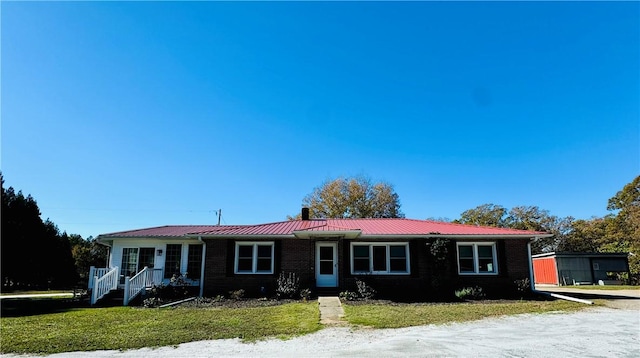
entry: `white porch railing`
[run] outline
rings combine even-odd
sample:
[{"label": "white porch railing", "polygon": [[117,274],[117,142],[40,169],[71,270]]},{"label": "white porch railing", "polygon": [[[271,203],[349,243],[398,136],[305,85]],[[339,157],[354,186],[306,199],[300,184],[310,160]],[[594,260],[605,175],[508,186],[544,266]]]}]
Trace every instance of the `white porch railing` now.
[{"label": "white porch railing", "polygon": [[107,268],[97,268],[92,267],[89,273],[93,274],[90,278],[89,286],[92,290],[91,301],[91,305],[95,304],[98,300],[102,298],[112,290],[118,289],[119,267]]},{"label": "white porch railing", "polygon": [[112,269],[110,268],[97,268],[93,266],[91,266],[88,278],[89,279],[88,284],[88,289],[92,289],[94,285],[95,275],[99,278],[103,276]]},{"label": "white porch railing", "polygon": [[123,303],[125,306],[145,289],[154,285],[158,285],[162,283],[163,269],[156,269],[145,267],[132,278],[126,277],[125,278],[124,296]]}]

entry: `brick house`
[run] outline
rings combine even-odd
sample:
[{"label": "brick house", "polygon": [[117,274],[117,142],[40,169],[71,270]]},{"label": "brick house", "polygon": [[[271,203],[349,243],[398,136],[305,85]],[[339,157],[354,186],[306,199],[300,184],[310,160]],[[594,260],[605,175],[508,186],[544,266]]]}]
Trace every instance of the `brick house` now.
[{"label": "brick house", "polygon": [[310,219],[304,209],[302,219],[265,224],[233,226],[168,226],[101,235],[98,241],[111,247],[109,265],[112,274],[130,277],[147,267],[145,283],[167,281],[174,273],[186,273],[193,285],[200,287],[200,295],[226,294],[232,290],[244,289],[248,295],[270,294],[274,292],[278,274],[293,272],[300,278],[300,286],[316,292],[336,292],[355,289],[355,278],[361,278],[385,296],[436,297],[451,292],[452,288],[479,285],[490,294],[502,295],[514,288],[514,281],[531,277],[530,242],[535,238],[551,236],[549,233],[406,219]]}]

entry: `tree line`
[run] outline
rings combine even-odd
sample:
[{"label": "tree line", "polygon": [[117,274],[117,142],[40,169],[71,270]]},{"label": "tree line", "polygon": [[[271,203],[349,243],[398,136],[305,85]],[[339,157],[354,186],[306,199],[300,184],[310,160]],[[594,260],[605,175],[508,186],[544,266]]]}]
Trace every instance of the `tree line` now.
[{"label": "tree line", "polygon": [[36,200],[30,195],[25,196],[21,191],[15,191],[14,187],[4,188],[4,179],[1,172],[0,177],[2,212],[0,240],[0,263],[3,290],[68,288],[85,284],[90,265],[105,267],[107,254],[106,247],[99,245],[91,238],[85,240],[79,235],[70,235],[61,231],[50,219],[42,220]]},{"label": "tree line", "polygon": [[624,187],[608,200],[607,208],[610,213],[602,217],[593,217],[589,219],[576,219],[570,216],[564,217],[558,217],[536,206],[518,206],[508,210],[503,206],[491,204],[486,204],[464,211],[459,219],[453,221],[460,223],[529,230],[544,231],[555,234],[551,237],[538,239],[532,243],[532,253],[538,253],[555,251],[572,252],[629,252],[629,263],[632,274],[640,275],[640,175]]}]

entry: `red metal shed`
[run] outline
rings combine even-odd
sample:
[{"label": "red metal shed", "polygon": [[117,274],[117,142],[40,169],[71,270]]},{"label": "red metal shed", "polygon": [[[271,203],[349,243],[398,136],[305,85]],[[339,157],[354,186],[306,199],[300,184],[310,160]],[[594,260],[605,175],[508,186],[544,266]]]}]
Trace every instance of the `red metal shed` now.
[{"label": "red metal shed", "polygon": [[629,273],[628,258],[628,253],[584,253],[552,252],[541,254],[533,255],[532,260],[535,284],[565,285],[598,284],[620,284],[619,273]]}]

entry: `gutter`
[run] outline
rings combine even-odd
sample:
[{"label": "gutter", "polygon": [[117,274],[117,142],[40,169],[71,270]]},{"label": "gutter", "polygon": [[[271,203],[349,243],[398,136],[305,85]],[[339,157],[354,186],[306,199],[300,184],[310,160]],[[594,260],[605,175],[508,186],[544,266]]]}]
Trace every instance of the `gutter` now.
[{"label": "gutter", "polygon": [[532,293],[537,294],[544,295],[550,297],[576,302],[591,305],[594,303],[591,301],[577,298],[558,294],[554,293],[539,291],[535,289],[535,283],[534,278],[532,258],[531,249],[531,240],[527,244],[528,253],[529,275],[530,282],[531,288]]},{"label": "gutter", "polygon": [[205,264],[206,252],[206,243],[203,241],[201,236],[196,237],[200,243],[201,242],[203,246],[202,257],[201,267],[200,280],[200,284],[199,297],[203,297],[204,285]]}]

